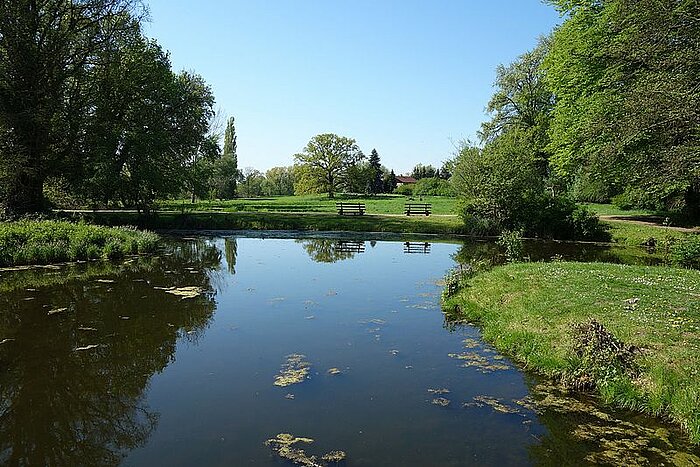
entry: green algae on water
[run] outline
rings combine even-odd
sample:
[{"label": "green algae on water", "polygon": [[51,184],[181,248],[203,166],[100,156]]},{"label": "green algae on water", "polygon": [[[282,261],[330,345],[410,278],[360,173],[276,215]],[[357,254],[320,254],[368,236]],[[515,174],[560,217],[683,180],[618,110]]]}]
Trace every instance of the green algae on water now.
[{"label": "green algae on water", "polygon": [[341,462],[346,459],[347,455],[344,451],[334,450],[322,455],[319,459],[316,455],[308,455],[305,450],[294,446],[296,445],[303,444],[309,445],[315,442],[312,438],[298,437],[288,433],[280,433],[274,438],[268,439],[264,444],[269,447],[281,458],[289,461],[295,465],[305,467],[325,467],[330,464],[335,464]]},{"label": "green algae on water", "polygon": [[309,375],[311,365],[303,359],[307,358],[300,354],[291,354],[286,357],[286,360],[281,369],[279,374],[275,377],[274,386],[285,387],[303,382]]},{"label": "green algae on water", "polygon": [[501,413],[516,414],[521,413],[517,408],[510,406],[506,404],[502,401],[497,398],[489,396],[481,395],[473,397],[473,402],[463,404],[463,407],[482,407],[487,406],[496,411]]},{"label": "green algae on water", "polygon": [[450,400],[443,397],[440,397],[432,399],[431,404],[436,405],[442,407],[447,407],[449,406],[451,402]]},{"label": "green algae on water", "polygon": [[463,361],[462,366],[465,367],[474,367],[483,373],[490,373],[496,371],[510,370],[511,367],[502,363],[491,361],[485,356],[475,352],[462,352],[460,353],[452,353],[448,354],[449,357]]}]

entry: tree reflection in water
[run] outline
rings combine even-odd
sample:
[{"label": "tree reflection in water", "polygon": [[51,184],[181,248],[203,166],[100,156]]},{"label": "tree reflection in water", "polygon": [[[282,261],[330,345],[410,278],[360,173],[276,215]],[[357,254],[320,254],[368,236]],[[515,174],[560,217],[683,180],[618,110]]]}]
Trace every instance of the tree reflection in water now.
[{"label": "tree reflection in water", "polygon": [[355,241],[324,239],[300,239],[295,241],[301,244],[308,254],[311,259],[316,262],[329,263],[333,263],[338,261],[352,258],[359,253],[364,253],[365,249],[365,241]]},{"label": "tree reflection in water", "polygon": [[[85,276],[71,272],[64,281],[57,275],[58,286],[37,285],[33,291],[30,283],[0,295],[0,359],[0,463],[14,465],[117,465],[127,451],[143,444],[156,426],[158,415],[149,409],[144,400],[149,379],[173,361],[178,337],[193,339],[206,329],[215,308],[208,270],[220,267],[221,253],[205,241],[179,242],[159,257],[137,259],[126,265],[116,265],[111,272],[101,264],[99,279],[90,273],[90,265],[84,266]],[[195,299],[183,299],[153,287],[178,287],[197,286],[205,292]]]}]

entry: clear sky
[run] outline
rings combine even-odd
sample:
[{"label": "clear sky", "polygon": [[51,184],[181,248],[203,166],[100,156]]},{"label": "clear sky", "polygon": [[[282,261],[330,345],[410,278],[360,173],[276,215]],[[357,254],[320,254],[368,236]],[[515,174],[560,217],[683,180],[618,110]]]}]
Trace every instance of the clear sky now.
[{"label": "clear sky", "polygon": [[376,147],[383,164],[399,173],[409,172],[416,163],[439,165],[453,153],[453,141],[475,137],[491,94],[496,65],[509,62],[535,45],[539,36],[547,34],[561,20],[554,8],[538,0],[147,0],[151,19],[145,31],[170,52],[174,69],[196,71],[212,86],[220,111],[236,119],[239,168],[254,167],[263,171],[271,167],[292,164],[292,158],[314,135],[329,132],[354,138],[366,155]]}]

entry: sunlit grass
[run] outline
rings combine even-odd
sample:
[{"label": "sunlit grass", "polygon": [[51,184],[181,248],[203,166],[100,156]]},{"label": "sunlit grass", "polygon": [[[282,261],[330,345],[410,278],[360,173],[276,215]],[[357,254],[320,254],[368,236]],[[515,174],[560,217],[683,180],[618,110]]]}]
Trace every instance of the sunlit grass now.
[{"label": "sunlit grass", "polygon": [[127,255],[153,251],[158,246],[159,238],[155,233],[141,231],[127,227],[107,227],[62,221],[44,220],[20,220],[22,221],[0,223],[0,266],[36,264],[46,264],[67,261],[103,258],[115,259]]},{"label": "sunlit grass", "polygon": [[379,195],[375,196],[345,195],[340,194],[331,200],[325,195],[311,195],[242,199],[219,201],[199,201],[193,204],[186,200],[166,200],[158,202],[158,207],[163,210],[194,211],[254,212],[289,212],[312,213],[317,212],[336,213],[336,202],[352,202],[365,203],[368,214],[390,214],[403,215],[405,202],[419,202],[432,203],[432,214],[443,215],[456,215],[456,199],[448,197],[429,196],[409,198],[401,195]]},{"label": "sunlit grass", "polygon": [[551,377],[563,378],[576,367],[577,361],[573,348],[572,325],[595,319],[626,344],[642,349],[638,359],[641,371],[638,376],[622,381],[597,381],[600,395],[609,403],[669,417],[684,428],[694,442],[700,442],[700,271],[661,267],[650,267],[595,263],[555,263],[522,263],[499,267],[470,279],[469,285],[448,301],[447,307],[459,306],[462,315],[481,324],[485,338],[529,368]]}]

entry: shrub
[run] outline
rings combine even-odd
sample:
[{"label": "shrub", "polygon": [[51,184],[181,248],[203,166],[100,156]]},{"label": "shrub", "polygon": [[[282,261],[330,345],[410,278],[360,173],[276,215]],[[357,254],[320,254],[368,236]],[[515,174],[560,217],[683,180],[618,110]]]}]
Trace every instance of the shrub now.
[{"label": "shrub", "polygon": [[413,184],[405,184],[396,188],[395,193],[407,196],[412,196],[414,193],[415,185]]},{"label": "shrub", "polygon": [[500,246],[505,250],[505,257],[508,262],[514,262],[521,261],[524,256],[523,241],[522,236],[524,232],[520,230],[516,231],[505,230],[501,234],[497,243]]},{"label": "shrub", "polygon": [[505,231],[520,231],[526,236],[567,240],[575,239],[597,241],[608,241],[610,236],[604,225],[600,223],[597,215],[585,208],[576,205],[571,199],[564,197],[555,197],[545,193],[539,194],[531,193],[523,197],[527,200],[519,204],[520,209],[505,211],[483,199],[474,199],[460,202],[459,212],[465,224],[465,228],[468,234],[481,236],[498,235]]},{"label": "shrub", "polygon": [[676,264],[684,267],[700,269],[700,235],[691,235],[675,242],[671,247],[671,253],[673,261]]},{"label": "shrub", "polygon": [[451,184],[446,180],[433,177],[428,178],[423,178],[417,181],[414,187],[413,193],[416,195],[427,196],[446,196],[448,197],[456,195]]},{"label": "shrub", "polygon": [[606,183],[601,180],[594,179],[588,174],[582,171],[580,171],[577,175],[572,185],[570,190],[572,198],[578,202],[601,203],[606,203],[610,202],[611,196],[609,184]]}]

